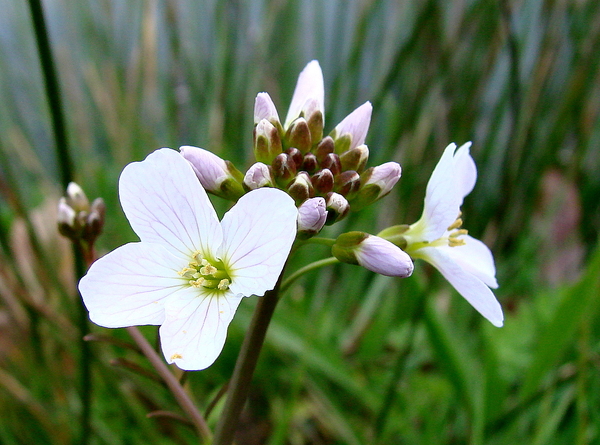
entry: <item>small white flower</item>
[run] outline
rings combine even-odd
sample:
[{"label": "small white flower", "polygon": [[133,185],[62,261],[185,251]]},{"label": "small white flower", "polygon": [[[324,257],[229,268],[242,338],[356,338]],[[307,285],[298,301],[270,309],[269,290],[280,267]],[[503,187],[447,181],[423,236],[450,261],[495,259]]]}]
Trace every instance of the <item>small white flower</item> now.
[{"label": "small white flower", "polygon": [[419,221],[413,224],[402,236],[407,242],[406,252],[414,258],[424,259],[438,269],[442,274],[469,303],[494,325],[500,327],[503,323],[503,316],[501,307],[490,288],[498,288],[495,276],[496,272],[493,257],[488,247],[481,242],[467,235],[467,230],[461,229],[460,208],[464,199],[472,190],[475,184],[477,174],[475,164],[469,152],[470,142],[457,149],[455,144],[451,144],[446,148],[427,185],[423,214]]},{"label": "small white flower", "polygon": [[137,325],[159,325],[162,350],[167,361],[187,370],[205,369],[215,361],[224,345],[227,329],[243,296],[260,295],[275,286],[296,234],[297,211],[291,198],[279,189],[265,188],[246,193],[219,223],[216,213],[190,165],[178,152],[168,149],[162,149],[150,154],[144,161],[131,163],[124,169],[119,182],[120,199],[127,218],[141,241],[124,245],[96,261],[79,283],[79,288],[92,321],[102,326],[113,328]]}]

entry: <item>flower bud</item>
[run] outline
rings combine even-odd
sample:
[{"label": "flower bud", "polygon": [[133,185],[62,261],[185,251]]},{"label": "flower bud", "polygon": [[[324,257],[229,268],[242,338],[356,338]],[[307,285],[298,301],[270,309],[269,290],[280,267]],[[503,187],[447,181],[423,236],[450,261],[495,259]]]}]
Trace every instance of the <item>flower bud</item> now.
[{"label": "flower bud", "polygon": [[399,247],[404,250],[406,249],[408,243],[404,235],[410,228],[410,225],[404,224],[389,227],[383,230],[377,234],[377,236],[386,239]]},{"label": "flower bud", "polygon": [[299,205],[314,195],[314,191],[309,175],[305,172],[299,172],[293,180],[288,187],[288,193],[295,201],[297,206]]},{"label": "flower bud", "polygon": [[316,157],[319,162],[323,161],[327,155],[334,152],[334,141],[329,135],[321,140],[314,151]]},{"label": "flower bud", "polygon": [[308,174],[312,175],[318,168],[319,167],[318,162],[316,157],[312,152],[311,154],[310,152],[305,155],[304,156],[302,166],[302,170],[307,172]]},{"label": "flower bud", "polygon": [[265,119],[278,129],[280,131],[282,131],[282,127],[278,115],[277,110],[273,102],[268,93],[264,92],[260,92],[257,96],[255,100],[254,115],[254,125],[258,124],[261,120]]},{"label": "flower bud", "polygon": [[317,234],[325,224],[327,216],[326,204],[324,198],[320,197],[316,197],[306,200],[298,209],[298,237],[301,239],[307,239]]},{"label": "flower bud", "polygon": [[359,173],[361,173],[364,169],[368,160],[369,155],[369,151],[367,146],[363,144],[357,147],[350,149],[343,153],[339,156],[343,172],[344,171],[349,170],[353,170]]},{"label": "flower bud", "polygon": [[181,154],[190,164],[203,187],[208,191],[216,195],[226,199],[235,201],[241,197],[245,192],[242,185],[244,175],[235,168],[231,162],[225,161],[219,157],[208,151],[197,147],[189,146],[180,147]]},{"label": "flower bud", "polygon": [[286,153],[281,153],[273,160],[272,165],[273,173],[276,181],[279,186],[286,188],[293,179],[296,174],[296,166],[289,155]]},{"label": "flower bud", "polygon": [[321,167],[330,170],[334,176],[336,176],[341,173],[342,169],[340,160],[338,155],[333,153],[329,153],[324,159],[321,163]]},{"label": "flower bud", "polygon": [[301,152],[297,148],[293,147],[288,149],[284,152],[288,154],[295,165],[298,171],[301,167],[303,163],[303,156]]},{"label": "flower bud", "polygon": [[60,197],[58,205],[58,211],[57,215],[58,225],[59,232],[64,236],[71,238],[75,231],[75,225],[76,213],[74,209],[67,203],[67,199],[64,197]]},{"label": "flower bud", "polygon": [[334,182],[334,177],[331,171],[327,169],[322,169],[316,173],[311,177],[311,181],[316,191],[320,194],[327,194],[333,190]]},{"label": "flower bud", "polygon": [[414,268],[411,257],[398,247],[387,240],[361,232],[348,232],[339,236],[332,248],[332,253],[339,261],[351,264],[357,264],[369,270],[383,275],[403,278],[411,275]]},{"label": "flower bud", "polygon": [[263,118],[257,125],[254,130],[254,151],[255,159],[259,162],[270,164],[277,155],[282,152],[282,143],[277,128],[267,120]]},{"label": "flower bud", "polygon": [[89,202],[84,192],[80,186],[74,182],[69,182],[66,192],[66,202],[75,212],[88,211],[89,209]]},{"label": "flower bud", "polygon": [[105,219],[106,207],[102,198],[96,198],[92,203],[89,214],[87,216],[82,238],[92,245],[101,233],[104,225]]},{"label": "flower bud", "polygon": [[322,110],[320,109],[321,105],[317,99],[311,97],[306,103],[304,107],[304,116],[307,122],[308,127],[310,131],[311,140],[316,142],[321,140],[323,136],[324,119]]},{"label": "flower bud", "polygon": [[350,206],[347,200],[341,195],[337,193],[333,192],[326,195],[326,208],[328,212],[326,224],[329,225],[341,220],[349,213]]},{"label": "flower bud", "polygon": [[335,152],[341,154],[348,150],[355,148],[364,143],[369,126],[372,112],[372,106],[370,102],[367,102],[356,109],[339,123],[332,132],[331,135],[335,142]]},{"label": "flower bud", "polygon": [[257,162],[250,167],[246,173],[244,179],[243,184],[244,188],[248,190],[252,190],[263,187],[274,187],[274,180],[269,166],[259,162]]},{"label": "flower bud", "polygon": [[353,210],[358,210],[369,204],[376,201],[389,193],[392,188],[397,182],[401,175],[401,169],[400,165],[394,162],[388,162],[378,166],[367,169],[361,176],[361,185],[360,189],[355,197],[352,201]]},{"label": "flower bud", "polygon": [[312,146],[310,130],[306,121],[302,116],[293,121],[287,131],[285,137],[288,147],[297,147],[302,153],[306,153],[310,150]]},{"label": "flower bud", "polygon": [[334,190],[338,193],[344,196],[348,199],[352,199],[359,189],[360,187],[360,175],[355,171],[348,170],[343,172],[336,178]]}]

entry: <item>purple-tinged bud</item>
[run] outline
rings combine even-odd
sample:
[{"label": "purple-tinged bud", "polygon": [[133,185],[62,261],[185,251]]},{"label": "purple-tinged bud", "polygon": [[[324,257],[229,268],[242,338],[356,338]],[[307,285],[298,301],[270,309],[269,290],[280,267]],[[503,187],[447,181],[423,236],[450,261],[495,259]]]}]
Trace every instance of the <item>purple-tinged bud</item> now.
[{"label": "purple-tinged bud", "polygon": [[298,209],[298,238],[303,239],[307,239],[319,233],[326,221],[327,215],[326,204],[324,198],[320,197],[316,197],[306,200]]},{"label": "purple-tinged bud", "polygon": [[343,153],[348,150],[355,148],[360,145],[364,144],[365,139],[369,128],[372,111],[372,106],[370,102],[367,102],[356,109],[339,123],[332,132],[331,135],[335,142],[335,152],[339,154]]},{"label": "purple-tinged bud", "polygon": [[277,128],[264,118],[257,125],[254,130],[254,151],[255,159],[259,162],[270,164],[276,156],[282,152],[282,143]]},{"label": "purple-tinged bud", "polygon": [[190,164],[203,187],[208,191],[216,195],[229,200],[237,201],[245,192],[242,185],[244,175],[235,168],[231,162],[225,161],[219,157],[208,151],[197,147],[189,146],[180,147],[181,154]]},{"label": "purple-tinged bud", "polygon": [[260,92],[257,96],[255,100],[254,113],[254,124],[257,125],[261,120],[265,119],[278,129],[282,133],[282,127],[278,115],[277,110],[273,102],[268,93],[264,92]]},{"label": "purple-tinged bud", "polygon": [[327,155],[334,152],[334,141],[329,135],[321,140],[315,149],[314,153],[318,161],[321,162],[324,160]]},{"label": "purple-tinged bud", "polygon": [[263,187],[274,187],[274,180],[271,171],[270,167],[262,163],[258,162],[250,167],[246,173],[244,177],[243,184],[244,188],[248,190],[252,190]]},{"label": "purple-tinged bud", "polygon": [[392,243],[379,237],[367,234],[363,232],[348,232],[339,236],[332,248],[332,253],[339,261],[351,264],[357,264],[369,270],[383,275],[403,278],[411,275],[414,268],[413,263],[409,255]]},{"label": "purple-tinged bud", "polygon": [[67,199],[64,197],[60,197],[58,205],[58,212],[57,216],[58,226],[59,231],[64,237],[72,238],[75,233],[75,227],[76,213],[74,209],[67,203]]},{"label": "purple-tinged bud", "polygon": [[319,166],[318,163],[316,156],[312,153],[308,152],[304,157],[301,169],[305,171],[311,175],[317,170]]},{"label": "purple-tinged bud", "polygon": [[347,200],[341,195],[337,193],[333,192],[326,195],[326,208],[328,212],[326,224],[329,225],[341,220],[349,213],[350,206]]},{"label": "purple-tinged bud", "polygon": [[301,152],[297,148],[293,147],[286,149],[285,153],[287,153],[296,166],[297,170],[300,170],[303,163],[303,156]]},{"label": "purple-tinged bud", "polygon": [[293,121],[287,131],[285,137],[287,147],[295,147],[303,153],[307,153],[312,147],[311,133],[306,120],[302,116]]},{"label": "purple-tinged bud", "polygon": [[296,175],[296,167],[290,156],[286,153],[281,153],[273,160],[272,165],[273,174],[278,185],[282,187],[282,188],[286,188]]},{"label": "purple-tinged bud", "polygon": [[325,195],[333,190],[334,182],[334,177],[331,171],[327,169],[322,169],[316,173],[311,177],[311,181],[316,191],[320,194]]},{"label": "purple-tinged bud", "polygon": [[344,196],[348,199],[352,199],[359,189],[360,187],[360,175],[355,171],[348,170],[343,172],[336,178],[334,190],[338,193]]},{"label": "purple-tinged bud", "polygon": [[329,153],[321,163],[321,167],[329,169],[333,174],[335,176],[339,175],[342,170],[341,163],[338,155],[333,153]]},{"label": "purple-tinged bud", "polygon": [[353,170],[359,173],[361,173],[364,169],[368,160],[369,155],[369,151],[367,146],[364,144],[349,150],[343,153],[339,157],[341,162],[342,170],[344,171],[349,170]]},{"label": "purple-tinged bud", "polygon": [[87,216],[82,238],[92,246],[96,239],[101,233],[105,222],[106,206],[102,198],[96,198],[92,203],[90,207],[90,211]]},{"label": "purple-tinged bud", "polygon": [[319,103],[319,100],[313,98],[307,101],[304,107],[304,118],[306,119],[310,132],[311,136],[311,140],[315,142],[321,140],[323,136],[323,132],[324,122],[323,112],[321,108],[319,108],[323,105]]},{"label": "purple-tinged bud", "polygon": [[309,175],[305,172],[299,172],[290,184],[287,189],[288,193],[295,201],[297,206],[299,205],[308,199],[314,196],[314,190]]},{"label": "purple-tinged bud", "polygon": [[401,168],[399,164],[395,162],[388,162],[378,166],[367,169],[361,176],[361,185],[360,189],[352,201],[353,210],[359,210],[388,194],[399,179],[401,175]]}]

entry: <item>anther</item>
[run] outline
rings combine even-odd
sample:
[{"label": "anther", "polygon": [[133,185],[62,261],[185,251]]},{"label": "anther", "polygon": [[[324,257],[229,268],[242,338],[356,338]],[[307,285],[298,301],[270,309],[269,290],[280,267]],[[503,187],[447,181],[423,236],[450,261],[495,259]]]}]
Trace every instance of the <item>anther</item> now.
[{"label": "anther", "polygon": [[453,224],[449,226],[447,230],[450,231],[457,229],[461,227],[463,223],[463,220],[459,217],[458,217]]}]

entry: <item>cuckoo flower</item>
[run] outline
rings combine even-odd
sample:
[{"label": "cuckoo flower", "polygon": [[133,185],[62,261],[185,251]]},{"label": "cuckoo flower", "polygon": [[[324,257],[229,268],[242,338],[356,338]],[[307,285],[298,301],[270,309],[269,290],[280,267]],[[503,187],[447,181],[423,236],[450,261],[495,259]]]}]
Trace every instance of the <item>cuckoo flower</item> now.
[{"label": "cuckoo flower", "polygon": [[497,288],[494,260],[489,248],[480,241],[467,235],[467,231],[461,228],[460,207],[465,196],[472,192],[476,179],[476,166],[469,152],[470,142],[457,149],[455,144],[451,144],[446,148],[427,185],[423,214],[419,221],[410,226],[401,236],[406,242],[405,251],[415,258],[422,258],[438,269],[442,274],[468,302],[495,326],[502,326],[503,321],[502,309],[490,288]]},{"label": "cuckoo flower", "polygon": [[279,189],[265,188],[249,192],[219,221],[215,211],[189,163],[175,150],[162,149],[150,154],[144,161],[131,163],[124,169],[119,182],[120,199],[125,213],[133,229],[141,240],[120,247],[95,262],[80,282],[79,287],[92,321],[102,326],[113,328],[137,325],[159,325],[162,350],[167,361],[187,370],[204,369],[213,363],[223,348],[227,329],[243,296],[261,295],[275,286],[296,234],[297,211],[291,198]]}]

